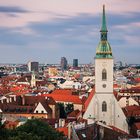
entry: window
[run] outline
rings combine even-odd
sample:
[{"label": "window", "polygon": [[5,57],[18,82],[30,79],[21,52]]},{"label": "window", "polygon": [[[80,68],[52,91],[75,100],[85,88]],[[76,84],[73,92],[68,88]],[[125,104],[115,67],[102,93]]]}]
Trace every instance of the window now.
[{"label": "window", "polygon": [[103,100],[102,107],[102,112],[106,112],[107,110],[107,103],[104,101]]},{"label": "window", "polygon": [[102,72],[102,80],[107,80],[107,74],[106,69],[103,69]]},{"label": "window", "polygon": [[42,109],[41,113],[43,114],[44,112]]}]

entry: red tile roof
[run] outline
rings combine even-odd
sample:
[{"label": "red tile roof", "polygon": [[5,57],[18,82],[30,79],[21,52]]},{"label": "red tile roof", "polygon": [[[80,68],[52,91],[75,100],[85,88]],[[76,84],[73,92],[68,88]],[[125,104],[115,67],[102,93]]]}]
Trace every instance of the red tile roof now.
[{"label": "red tile roof", "polygon": [[76,109],[78,110],[75,110],[68,114],[67,118],[77,118],[80,113],[80,110]]},{"label": "red tile roof", "polygon": [[116,98],[117,98],[118,92],[114,90],[113,93]]},{"label": "red tile roof", "polygon": [[48,97],[52,97],[55,101],[60,102],[68,102],[76,104],[82,104],[82,102],[80,98],[78,97],[80,96],[74,95],[67,95],[61,94],[63,95],[57,94],[43,94],[42,96]]},{"label": "red tile roof", "polygon": [[119,88],[122,87],[117,84],[113,84],[113,88]]},{"label": "red tile roof", "polygon": [[120,93],[140,93],[140,88],[133,88],[133,87],[129,89],[122,89],[121,88]]},{"label": "red tile roof", "polygon": [[136,126],[137,130],[140,130],[140,122],[138,122],[134,124]]},{"label": "red tile roof", "polygon": [[134,79],[136,82],[140,82],[140,78],[136,78]]},{"label": "red tile roof", "polygon": [[122,134],[130,135],[128,133],[114,126],[110,126],[112,129],[113,130]]},{"label": "red tile roof", "polygon": [[140,116],[140,106],[134,105],[131,106],[127,106],[124,108],[123,109],[123,110],[127,117],[132,116],[136,117],[134,116]]},{"label": "red tile roof", "polygon": [[47,83],[47,81],[43,80],[41,81],[36,81],[36,86],[45,86]]},{"label": "red tile roof", "polygon": [[66,95],[72,95],[73,91],[74,90],[66,89],[58,89],[54,90],[51,94],[56,94],[59,95],[57,94]]},{"label": "red tile roof", "polygon": [[95,93],[95,88],[93,88],[88,97],[84,104],[84,112],[86,110],[91,100]]},{"label": "red tile roof", "polygon": [[64,132],[62,133],[66,136],[68,136],[68,128],[66,127],[60,127],[62,128],[58,128],[56,129],[60,132]]},{"label": "red tile roof", "polygon": [[128,111],[132,111],[140,109],[140,106],[134,105],[130,105],[132,106],[127,106],[124,108]]}]

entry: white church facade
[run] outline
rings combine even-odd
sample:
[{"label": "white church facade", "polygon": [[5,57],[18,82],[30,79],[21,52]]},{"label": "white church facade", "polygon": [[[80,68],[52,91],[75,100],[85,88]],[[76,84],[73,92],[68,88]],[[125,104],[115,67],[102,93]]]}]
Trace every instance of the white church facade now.
[{"label": "white church facade", "polygon": [[114,63],[113,58],[111,47],[107,39],[107,32],[105,12],[105,6],[103,6],[102,24],[101,31],[101,39],[98,46],[96,50],[95,63],[95,93],[92,98],[83,116],[84,119],[93,118],[97,121],[101,121],[108,125],[117,127],[118,128],[126,132],[128,132],[128,125],[126,119],[126,117],[123,112],[120,106],[113,93],[113,67]]}]

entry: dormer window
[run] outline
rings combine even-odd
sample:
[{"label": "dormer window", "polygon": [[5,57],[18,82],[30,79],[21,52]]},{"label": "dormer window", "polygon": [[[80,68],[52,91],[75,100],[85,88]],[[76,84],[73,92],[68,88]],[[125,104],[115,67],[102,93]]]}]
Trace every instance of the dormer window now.
[{"label": "dormer window", "polygon": [[107,74],[106,69],[103,69],[102,72],[102,80],[105,81],[107,80]]}]

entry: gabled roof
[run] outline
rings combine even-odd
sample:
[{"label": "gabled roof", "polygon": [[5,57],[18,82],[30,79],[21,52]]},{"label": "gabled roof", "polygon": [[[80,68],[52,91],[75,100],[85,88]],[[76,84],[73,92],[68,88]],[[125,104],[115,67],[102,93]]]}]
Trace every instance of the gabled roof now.
[{"label": "gabled roof", "polygon": [[113,131],[115,131],[119,133],[126,134],[128,135],[129,134],[124,131],[114,126],[108,126],[111,127]]},{"label": "gabled roof", "polygon": [[33,106],[25,106],[10,104],[1,104],[0,107],[3,113],[33,113],[33,111],[35,107]]},{"label": "gabled roof", "polygon": [[60,102],[68,102],[76,104],[82,104],[82,102],[78,95],[73,95],[73,91],[75,90],[67,89],[58,89],[54,90],[51,94],[43,94],[42,96],[48,97],[52,97],[55,101]]},{"label": "gabled roof", "polygon": [[57,94],[64,95],[72,95],[72,94],[74,90],[70,89],[58,89],[54,90],[51,94],[56,94],[59,95]]},{"label": "gabled roof", "polygon": [[33,105],[39,102],[44,103],[50,104],[54,104],[55,106],[56,103],[53,98],[49,97],[47,98],[43,96],[24,96],[25,100],[25,104],[28,105]]},{"label": "gabled roof", "polygon": [[84,104],[84,112],[86,110],[91,100],[95,93],[95,86],[90,93],[87,99]]},{"label": "gabled roof", "polygon": [[30,82],[31,80],[31,76],[23,76],[19,78],[16,82]]},{"label": "gabled roof", "polygon": [[52,110],[49,106],[49,105],[44,102],[40,103],[42,102],[38,102],[38,103],[35,109],[34,109],[35,111],[39,104],[42,105],[47,113],[47,114],[52,113]]},{"label": "gabled roof", "polygon": [[123,108],[123,110],[126,116],[128,117],[133,116],[133,117],[138,116],[140,116],[140,106],[134,105],[130,106],[127,106]]},{"label": "gabled roof", "polygon": [[48,113],[51,113],[52,111],[50,107],[48,106],[51,105],[56,105],[56,102],[52,99],[54,98],[49,97],[46,99],[45,97],[41,96],[17,96],[16,99],[16,101],[11,100],[13,101],[8,103],[7,102],[1,103],[0,104],[0,110],[1,108],[2,112],[15,113],[33,113],[34,110],[39,102],[41,103],[44,108],[45,108]]},{"label": "gabled roof", "polygon": [[76,104],[82,104],[82,102],[80,98],[78,97],[80,96],[74,95],[66,95],[62,94],[64,95],[56,94],[43,94],[42,96],[48,97],[52,97],[56,102],[68,102]]},{"label": "gabled roof", "polygon": [[120,93],[133,93],[131,94],[136,93],[140,93],[140,88],[136,88],[132,87],[133,88],[126,89],[122,89],[121,88]]},{"label": "gabled roof", "polygon": [[78,109],[76,110],[75,110],[68,114],[67,118],[77,118],[79,116],[80,112],[80,110]]},{"label": "gabled roof", "polygon": [[[99,125],[101,124],[92,123],[94,124],[87,125],[84,127],[82,126],[76,129],[75,130],[76,133],[79,139],[80,140],[88,140],[99,139],[101,138],[101,134],[103,134],[102,136],[104,137],[101,139],[106,140],[111,140],[115,139],[114,140],[118,139],[119,136],[126,136],[128,138],[132,138],[132,136],[121,130],[113,126],[107,127],[109,126],[103,125]],[[102,129],[103,131],[101,132],[100,130]]]}]

